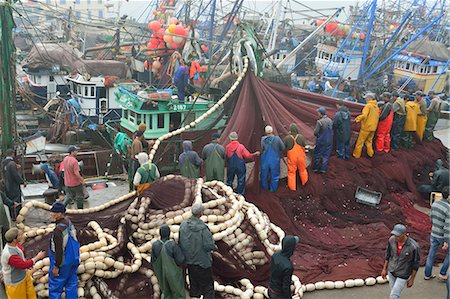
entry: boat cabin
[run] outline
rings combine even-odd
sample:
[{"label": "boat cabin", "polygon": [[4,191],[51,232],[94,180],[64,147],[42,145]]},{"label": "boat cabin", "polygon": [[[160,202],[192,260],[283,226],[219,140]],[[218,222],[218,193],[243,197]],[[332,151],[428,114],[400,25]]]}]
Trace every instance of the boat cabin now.
[{"label": "boat cabin", "polygon": [[339,49],[335,46],[320,43],[316,45],[317,49],[317,54],[315,60],[315,64],[318,70],[319,70],[323,73],[327,73],[328,77],[334,77],[349,78],[349,76],[351,80],[357,80],[361,65],[363,56],[361,51],[357,50],[342,50],[338,52]]},{"label": "boat cabin", "polygon": [[121,105],[115,101],[115,94],[118,90],[120,86],[127,86],[128,89],[133,90],[138,89],[140,85],[139,82],[132,80],[114,80],[118,77],[98,77],[86,78],[79,74],[66,77],[69,85],[72,96],[77,99],[81,109],[81,114],[92,119],[96,120],[99,124],[103,124],[107,120],[119,119],[121,116]]},{"label": "boat cabin", "polygon": [[[409,88],[412,89],[419,89],[426,93],[432,89],[438,93],[443,92],[447,81],[447,75],[446,73],[448,65],[446,61],[439,61],[427,58],[416,57],[409,55],[399,54],[394,57],[393,68],[393,82],[395,86],[398,86],[405,90]],[[441,73],[445,73],[444,74],[440,76]]]},{"label": "boat cabin", "polygon": [[[116,101],[122,108],[122,116],[120,120],[121,127],[132,133],[137,131],[140,123],[146,123],[147,129],[144,133],[145,139],[155,139],[180,127],[189,124],[208,110],[215,102],[211,100],[199,98],[195,101],[188,100],[183,103],[178,100],[177,96],[172,95],[172,89],[158,90],[142,90],[138,92],[129,91],[128,88],[121,86],[116,94]],[[218,119],[222,110],[220,110],[209,115],[198,125],[190,130],[194,131],[207,130],[223,126],[226,121],[222,118]]]},{"label": "boat cabin", "polygon": [[59,91],[61,95],[66,95],[69,91],[69,87],[65,78],[65,74],[57,73],[49,69],[26,69],[25,72],[27,75],[25,81],[27,82],[31,92],[33,93],[33,100],[37,103],[41,105],[45,105],[47,101],[55,97],[57,92]]}]

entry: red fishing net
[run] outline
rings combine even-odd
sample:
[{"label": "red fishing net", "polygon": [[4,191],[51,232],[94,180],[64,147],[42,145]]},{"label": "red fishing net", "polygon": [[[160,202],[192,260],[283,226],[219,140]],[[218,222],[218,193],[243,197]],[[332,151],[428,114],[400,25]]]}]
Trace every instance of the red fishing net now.
[{"label": "red fishing net", "polygon": [[[293,258],[295,265],[295,272],[303,282],[314,282],[322,280],[343,280],[351,278],[363,278],[379,275],[382,268],[384,251],[390,231],[395,224],[401,222],[406,224],[412,237],[419,242],[421,249],[421,260],[424,264],[428,252],[430,225],[429,216],[416,209],[414,203],[428,207],[428,199],[423,198],[416,191],[416,185],[428,181],[428,172],[434,168],[435,159],[447,159],[447,150],[439,140],[415,146],[411,151],[402,149],[385,154],[377,154],[371,159],[364,157],[360,159],[340,160],[334,154],[330,160],[328,172],[324,175],[315,174],[309,170],[310,179],[306,185],[296,192],[290,191],[286,185],[286,180],[281,180],[277,193],[262,192],[258,185],[258,160],[249,178],[246,199],[252,202],[269,215],[269,219],[289,233],[298,235],[302,241]],[[222,142],[226,144],[230,132],[235,131],[239,133],[239,140],[251,151],[260,150],[260,138],[264,133],[264,125],[271,125],[282,138],[287,134],[290,123],[297,123],[300,133],[307,139],[308,143],[314,144],[313,129],[318,118],[316,109],[321,106],[326,107],[328,115],[332,118],[336,110],[335,106],[336,100],[325,96],[291,89],[282,85],[263,81],[249,73],[243,83],[232,116],[222,136]],[[379,206],[373,207],[356,203],[354,194],[358,186],[371,190],[380,192],[384,195]],[[362,105],[348,102],[347,105],[352,115],[352,146],[355,143],[359,126],[353,122],[354,117],[361,112]],[[444,258],[441,251],[438,260]]]}]

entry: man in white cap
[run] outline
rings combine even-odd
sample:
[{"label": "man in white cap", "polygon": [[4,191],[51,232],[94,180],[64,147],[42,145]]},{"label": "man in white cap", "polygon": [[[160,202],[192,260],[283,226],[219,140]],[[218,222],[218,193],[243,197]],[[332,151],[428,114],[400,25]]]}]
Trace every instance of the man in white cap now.
[{"label": "man in white cap", "polygon": [[150,187],[152,183],[160,178],[160,174],[157,166],[153,163],[148,163],[149,157],[146,152],[142,152],[135,156],[138,161],[140,165],[136,172],[134,177],[133,184],[137,190],[138,194],[140,194],[145,190]]},{"label": "man in white cap", "polygon": [[200,218],[203,212],[203,205],[200,203],[195,203],[192,207],[192,216],[188,219],[182,222],[180,226],[179,237],[179,244],[185,256],[185,262],[187,265],[190,285],[189,296],[198,298],[203,295],[203,299],[214,299],[214,280],[212,274],[212,259],[211,252],[217,249],[210,231],[208,227]]},{"label": "man in white cap", "polygon": [[389,238],[386,250],[385,261],[381,275],[385,280],[387,275],[389,275],[389,282],[391,290],[390,295],[390,299],[399,299],[402,292],[405,286],[409,288],[413,286],[416,274],[419,268],[420,258],[420,253],[419,246],[407,233],[406,227],[402,224],[396,224],[391,232],[391,237]]},{"label": "man in white cap", "polygon": [[[273,128],[269,125],[265,127],[265,131],[266,135],[261,138],[261,147],[262,151],[261,160],[261,168],[260,181],[261,187],[265,190],[269,190],[274,193],[277,190],[279,181],[280,173],[280,161],[281,153],[285,150],[285,146],[283,142],[280,137],[273,134]],[[269,176],[270,178],[270,189],[269,186]]]},{"label": "man in white cap", "polygon": [[227,168],[227,185],[232,187],[233,185],[234,178],[236,175],[238,180],[237,193],[242,195],[245,193],[246,167],[246,160],[251,160],[255,157],[261,155],[259,151],[251,153],[245,148],[245,146],[238,141],[238,134],[235,132],[231,132],[229,135],[229,139],[232,141],[226,146]]}]

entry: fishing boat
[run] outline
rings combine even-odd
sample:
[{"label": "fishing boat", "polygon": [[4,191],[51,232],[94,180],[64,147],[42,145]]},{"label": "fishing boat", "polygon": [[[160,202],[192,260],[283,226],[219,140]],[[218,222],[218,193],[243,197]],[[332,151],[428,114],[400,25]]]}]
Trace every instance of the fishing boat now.
[{"label": "fishing boat", "polygon": [[[125,86],[121,86],[115,94],[117,103],[122,109],[122,114],[120,120],[120,126],[127,131],[132,133],[137,131],[139,124],[144,123],[148,127],[144,134],[145,139],[155,139],[176,129],[185,125],[189,124],[201,115],[207,112],[210,107],[217,103],[213,100],[209,99],[205,97],[189,98],[184,102],[179,100],[177,95],[173,94],[175,90],[170,88],[161,90],[152,88],[136,91],[134,91]],[[191,131],[202,131],[220,127],[225,124],[225,119],[221,117],[223,110],[219,110],[209,114],[201,124],[191,129]]]}]

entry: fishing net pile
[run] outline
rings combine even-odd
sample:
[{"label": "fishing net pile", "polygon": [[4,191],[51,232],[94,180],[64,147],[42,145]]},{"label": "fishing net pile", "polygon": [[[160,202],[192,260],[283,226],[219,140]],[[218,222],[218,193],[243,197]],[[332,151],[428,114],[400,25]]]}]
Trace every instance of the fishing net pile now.
[{"label": "fishing net pile", "polygon": [[[81,210],[68,210],[67,216],[77,228],[78,238],[81,244],[81,263],[78,269],[79,279],[79,296],[90,298],[160,298],[160,289],[150,263],[152,242],[159,238],[159,226],[164,223],[170,224],[171,237],[177,240],[181,222],[192,215],[190,209],[193,203],[203,203],[205,210],[202,219],[208,224],[218,248],[213,257],[216,290],[221,297],[263,298],[268,290],[262,285],[266,282],[270,268],[270,256],[279,249],[284,233],[280,228],[270,222],[269,218],[253,204],[245,201],[244,197],[234,193],[232,189],[221,182],[214,181],[204,183],[202,179],[192,180],[179,176],[169,175],[156,182],[140,196],[129,194],[97,207]],[[27,253],[31,255],[47,248],[50,234],[55,224],[39,227],[30,227],[25,220],[28,214],[32,215],[41,214],[41,219],[49,216],[50,206],[44,203],[32,201],[25,205],[17,219],[18,227],[25,232]],[[48,281],[49,259],[45,259],[34,264],[37,271],[33,274],[38,295],[42,297],[48,296]],[[298,295],[304,292],[298,277],[294,277],[292,288]]]},{"label": "fishing net pile", "polygon": [[[279,190],[275,193],[265,192],[259,189],[258,172],[258,160],[247,176],[247,186],[246,199],[267,213],[270,219],[288,233],[300,236],[301,244],[294,254],[295,272],[303,283],[331,280],[345,280],[379,275],[384,261],[384,250],[393,225],[401,222],[407,225],[411,236],[421,245],[421,263],[425,263],[429,245],[429,235],[431,227],[428,215],[417,210],[414,205],[429,206],[428,200],[416,192],[416,186],[423,183],[429,184],[428,172],[434,170],[434,164],[437,159],[447,160],[448,151],[439,140],[416,145],[412,150],[402,149],[388,153],[378,153],[372,158],[351,159],[347,161],[339,160],[334,153],[329,161],[329,171],[325,174],[315,174],[309,169],[309,182],[294,193],[286,187],[286,180],[281,180]],[[313,131],[318,116],[316,110],[321,106],[327,107],[327,114],[332,118],[336,110],[336,100],[325,96],[291,89],[283,85],[260,80],[252,74],[248,74],[236,96],[234,109],[229,122],[222,135],[223,145],[228,142],[227,137],[230,132],[235,131],[239,133],[239,140],[251,151],[260,150],[260,140],[264,133],[264,125],[271,125],[276,133],[283,137],[288,133],[290,123],[297,123],[300,132],[310,145],[315,143]],[[356,203],[355,192],[358,186],[383,193],[380,206],[372,207]],[[353,134],[351,142],[351,150],[356,142],[359,125],[352,121],[361,112],[362,104],[346,103],[351,113]],[[442,261],[442,252],[437,260]]]}]

